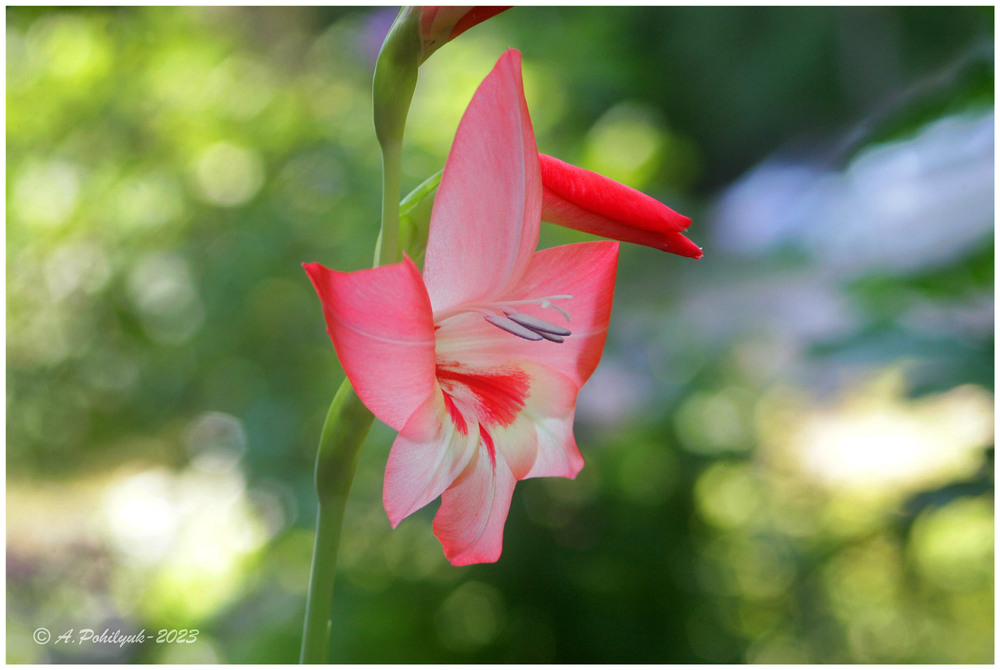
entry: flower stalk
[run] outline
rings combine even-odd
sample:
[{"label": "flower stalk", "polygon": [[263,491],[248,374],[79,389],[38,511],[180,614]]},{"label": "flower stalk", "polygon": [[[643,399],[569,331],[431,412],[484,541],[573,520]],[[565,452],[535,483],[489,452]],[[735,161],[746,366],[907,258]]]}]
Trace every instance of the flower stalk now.
[{"label": "flower stalk", "polygon": [[422,49],[420,31],[420,8],[404,7],[400,11],[383,44],[376,63],[373,85],[373,111],[376,134],[382,153],[383,180],[380,242],[376,266],[397,262],[400,258],[399,239],[399,205],[401,194],[401,164],[402,142],[406,119],[416,84]]},{"label": "flower stalk", "polygon": [[[307,599],[300,664],[326,664],[332,623],[331,612],[337,560],[345,510],[361,447],[375,417],[357,396],[349,380],[345,379],[332,402],[323,429],[317,454],[315,481],[318,498],[316,532]],[[418,9],[403,7],[384,42],[376,64],[373,86],[373,105],[375,130],[382,152],[383,181],[382,188],[381,228],[375,262],[376,266],[394,263],[400,258],[399,240],[402,142],[406,118],[415,87],[421,55],[420,14]]]},{"label": "flower stalk", "polygon": [[300,660],[304,664],[326,663],[331,625],[332,599],[336,566],[344,514],[360,451],[374,419],[373,415],[359,399],[349,381],[344,379],[331,405],[322,432],[316,462],[315,481],[318,500],[316,535],[312,563]]}]

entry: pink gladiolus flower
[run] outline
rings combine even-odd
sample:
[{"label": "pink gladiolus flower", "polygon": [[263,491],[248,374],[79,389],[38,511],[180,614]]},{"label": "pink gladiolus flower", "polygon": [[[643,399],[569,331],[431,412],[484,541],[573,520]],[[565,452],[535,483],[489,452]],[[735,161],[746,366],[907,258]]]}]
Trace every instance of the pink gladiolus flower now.
[{"label": "pink gladiolus flower", "polygon": [[702,257],[702,250],[682,234],[692,221],[649,196],[597,173],[570,165],[556,158],[542,154],[540,158],[542,179],[544,190],[542,218],[547,221],[600,236],[642,245],[697,259]]},{"label": "pink gladiolus flower", "polygon": [[314,263],[305,266],[322,302],[329,333],[345,371],[360,398],[379,419],[399,431],[388,458],[382,499],[392,526],[441,495],[433,527],[448,559],[456,565],[496,561],[501,554],[503,530],[516,480],[550,475],[573,478],[584,464],[571,430],[578,390],[595,370],[603,349],[611,309],[619,243],[601,240],[536,251],[543,200],[539,158],[522,87],[519,52],[508,50],[477,90],[459,125],[434,204],[423,276],[409,257],[399,263],[351,273],[333,271]]},{"label": "pink gladiolus flower", "polygon": [[420,31],[423,48],[422,55],[424,60],[438,48],[472,27],[510,8],[506,6],[480,6],[476,7],[462,6],[425,6],[420,8]]}]

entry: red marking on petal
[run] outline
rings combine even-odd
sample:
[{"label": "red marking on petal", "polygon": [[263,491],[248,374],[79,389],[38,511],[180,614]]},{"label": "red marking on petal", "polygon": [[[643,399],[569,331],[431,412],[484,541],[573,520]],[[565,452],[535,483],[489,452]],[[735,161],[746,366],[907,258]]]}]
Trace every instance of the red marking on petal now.
[{"label": "red marking on petal", "polygon": [[516,367],[493,368],[487,371],[478,370],[472,371],[459,362],[437,363],[436,375],[447,399],[449,396],[462,402],[468,402],[474,410],[481,424],[504,426],[512,424],[524,405],[530,389],[530,378],[528,374]]},{"label": "red marking on petal", "polygon": [[454,402],[448,393],[444,393],[444,397],[445,405],[451,418],[453,423],[460,434],[464,435],[468,435],[468,428],[466,420],[456,406]]},{"label": "red marking on petal", "polygon": [[480,426],[480,436],[483,443],[485,445],[493,466],[495,469],[496,463],[495,446],[491,436],[481,424]]}]

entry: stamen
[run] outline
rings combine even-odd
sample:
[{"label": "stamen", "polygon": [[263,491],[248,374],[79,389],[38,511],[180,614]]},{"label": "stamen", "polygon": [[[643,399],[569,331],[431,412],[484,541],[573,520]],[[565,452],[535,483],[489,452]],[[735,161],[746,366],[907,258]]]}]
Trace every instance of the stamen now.
[{"label": "stamen", "polygon": [[487,322],[515,336],[531,341],[547,340],[556,343],[563,343],[565,337],[572,335],[570,330],[535,316],[522,313],[508,307],[527,304],[537,305],[542,308],[553,308],[570,322],[570,316],[568,311],[554,304],[553,300],[571,300],[573,295],[555,295],[534,299],[472,303],[466,303],[434,314],[435,325],[463,312],[481,312]]},{"label": "stamen", "polygon": [[508,318],[533,331],[540,333],[546,333],[563,337],[571,335],[571,331],[565,328],[555,325],[536,317],[518,312],[505,310],[505,313]]},{"label": "stamen", "polygon": [[510,319],[494,314],[489,314],[484,317],[486,321],[509,333],[530,341],[539,341],[543,339],[544,335],[527,328]]},{"label": "stamen", "polygon": [[565,341],[563,337],[540,330],[536,331],[540,336],[547,340],[551,341],[555,343],[562,343]]}]

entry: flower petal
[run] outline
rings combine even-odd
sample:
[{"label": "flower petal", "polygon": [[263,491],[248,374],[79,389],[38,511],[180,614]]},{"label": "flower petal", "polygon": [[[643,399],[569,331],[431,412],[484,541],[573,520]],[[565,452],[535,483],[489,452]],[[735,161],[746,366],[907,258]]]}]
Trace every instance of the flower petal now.
[{"label": "flower petal", "polygon": [[544,477],[561,477],[574,479],[584,466],[584,459],[578,448],[572,428],[573,413],[567,418],[545,416],[539,417],[535,422],[537,434],[537,455],[532,468],[521,479]]},{"label": "flower petal", "polygon": [[515,421],[509,425],[488,428],[496,449],[511,469],[515,479],[520,480],[528,477],[557,476],[573,478],[583,466],[583,460],[576,446],[572,431],[572,424],[578,388],[569,378],[550,368],[524,361],[517,363],[529,380],[529,392],[522,402]]},{"label": "flower petal", "polygon": [[438,322],[437,349],[439,358],[458,361],[473,369],[486,370],[505,366],[511,362],[529,361],[562,373],[579,387],[588,379],[600,360],[610,316],[618,254],[618,242],[599,241],[560,246],[537,252],[520,281],[500,299],[513,301],[536,300],[549,296],[572,295],[572,299],[552,301],[558,306],[566,308],[572,317],[568,324],[558,312],[532,304],[519,304],[518,311],[569,328],[572,332],[563,343],[525,340],[488,323],[480,313],[464,313]]},{"label": "flower petal", "polygon": [[504,525],[508,514],[516,479],[503,458],[492,456],[484,441],[491,439],[485,434],[473,460],[453,485],[442,494],[442,502],[433,524],[434,532],[442,544],[445,555],[453,565],[463,565],[495,562],[501,554]]},{"label": "flower petal", "polygon": [[434,311],[439,311],[463,303],[484,300],[501,291],[523,273],[537,245],[541,211],[541,184],[536,144],[523,92],[519,52],[508,49],[476,91],[459,125],[435,199],[424,265],[424,276]]},{"label": "flower petal", "polygon": [[401,263],[348,273],[331,270],[315,262],[304,266],[322,302],[328,331],[342,366],[361,400],[383,422],[400,431],[408,419],[426,400],[436,388],[434,327],[429,299],[416,266],[407,258]]},{"label": "flower petal", "polygon": [[396,527],[400,521],[436,498],[462,473],[475,453],[480,438],[478,425],[472,412],[464,412],[453,404],[449,410],[446,399],[440,391],[436,391],[410,418],[394,442],[387,463],[383,492],[383,502],[392,527]]},{"label": "flower petal", "polygon": [[531,469],[536,460],[538,449],[538,439],[534,422],[522,410],[516,421],[507,426],[499,426],[489,429],[496,450],[507,464],[516,480],[523,479]]},{"label": "flower petal", "polygon": [[543,154],[539,156],[543,186],[543,220],[604,237],[647,246],[696,259],[702,257],[702,250],[681,233],[692,222],[689,218],[678,213],[646,194],[594,172],[571,165],[553,157]]},{"label": "flower petal", "polygon": [[[564,375],[547,368],[526,367],[532,377],[531,392],[522,411],[523,420],[532,424],[536,435],[536,452],[530,469],[516,477],[520,479],[553,476],[575,478],[584,465],[584,460],[578,449],[573,432],[573,424],[578,388],[574,382]],[[513,462],[505,453],[508,462]],[[512,467],[517,475],[517,468]]]}]

